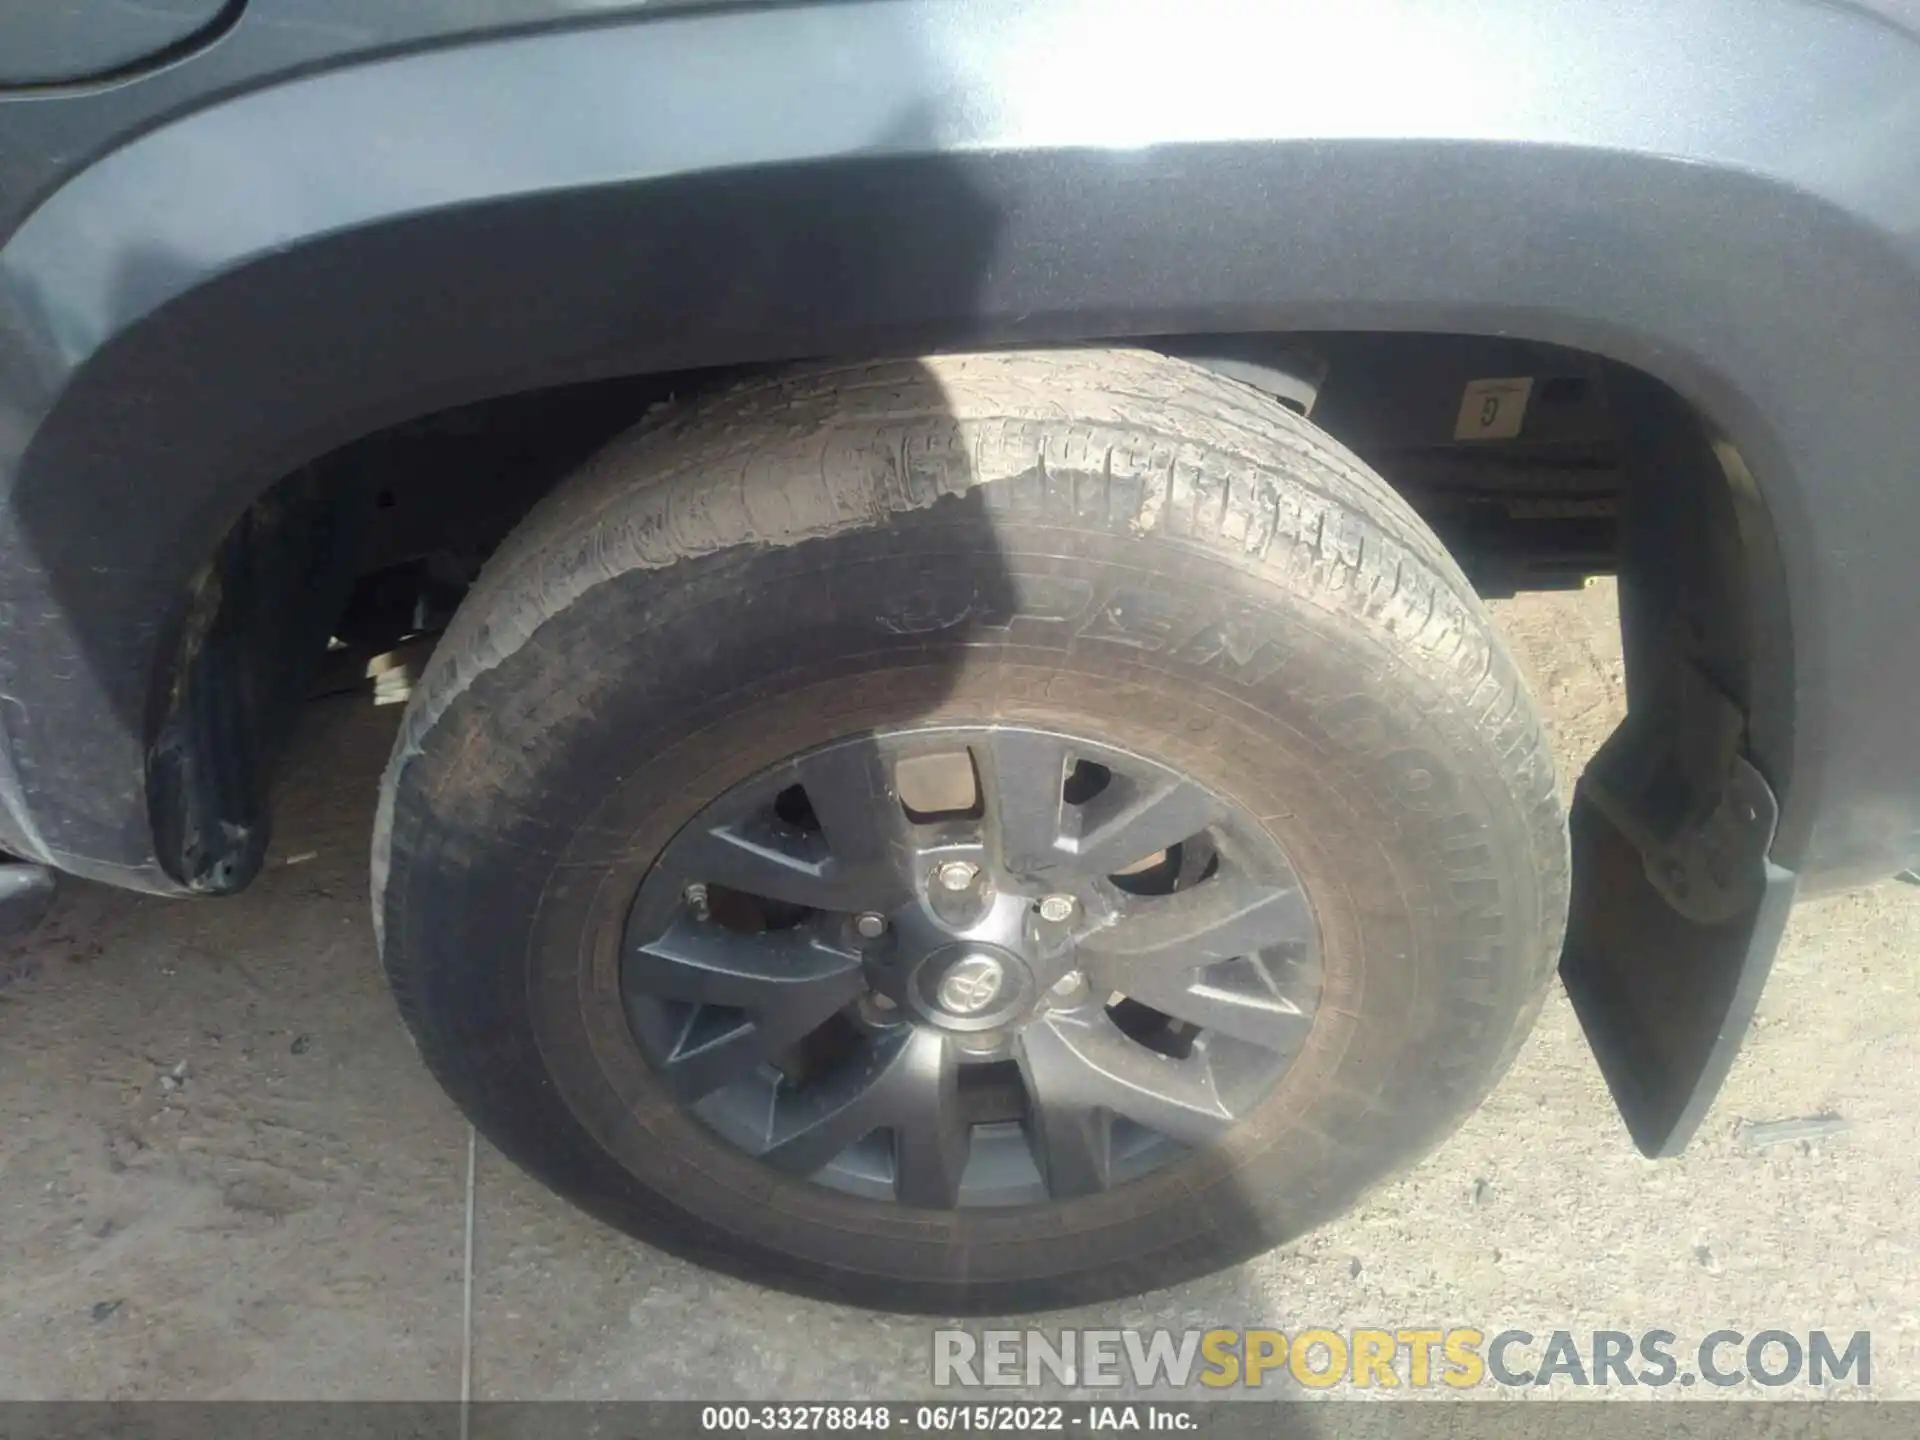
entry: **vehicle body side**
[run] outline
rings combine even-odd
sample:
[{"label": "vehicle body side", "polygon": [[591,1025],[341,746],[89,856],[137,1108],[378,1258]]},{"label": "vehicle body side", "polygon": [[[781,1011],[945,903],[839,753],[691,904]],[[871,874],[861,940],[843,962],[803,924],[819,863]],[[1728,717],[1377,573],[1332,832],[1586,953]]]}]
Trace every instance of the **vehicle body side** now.
[{"label": "vehicle body side", "polygon": [[[820,355],[1221,332],[1420,331],[1515,337],[1574,348],[1632,368],[1705,419],[1697,438],[1645,451],[1640,553],[1626,556],[1630,701],[1644,716],[1668,702],[1676,669],[1703,677],[1733,721],[1723,741],[1778,803],[1763,844],[1733,857],[1755,884],[1661,943],[1715,951],[1740,990],[1700,1020],[1715,1037],[1754,992],[1794,891],[1893,873],[1920,851],[1920,781],[1911,760],[1920,671],[1908,662],[1920,580],[1907,558],[1920,525],[1920,405],[1920,47],[1905,13],[1784,0],[1640,0],[1605,8],[1548,0],[1111,4],[1074,0],[901,0],[651,12],[518,0],[481,25],[468,7],[331,6],[321,27],[305,0],[255,0],[202,52],[108,85],[0,94],[0,596],[0,843],[61,870],[162,893],[208,887],[156,841],[154,753],[193,641],[197,578],[266,487],[344,443],[427,412],[547,385]],[[1615,950],[1646,939],[1672,895],[1612,869]],[[1664,525],[1659,499],[1712,484],[1711,513]],[[1700,586],[1672,588],[1699,557]]]}]

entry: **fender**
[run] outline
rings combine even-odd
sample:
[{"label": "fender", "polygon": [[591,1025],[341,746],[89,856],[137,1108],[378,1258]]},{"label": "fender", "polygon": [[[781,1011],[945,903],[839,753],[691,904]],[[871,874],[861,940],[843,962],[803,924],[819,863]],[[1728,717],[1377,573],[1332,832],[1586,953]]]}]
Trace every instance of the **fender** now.
[{"label": "fender", "polygon": [[53,189],[0,248],[0,579],[8,627],[0,671],[0,809],[11,848],[71,871],[159,892],[181,888],[156,861],[144,779],[165,647],[196,569],[264,486],[339,443],[414,414],[536,385],[702,365],[967,344],[1232,331],[1418,329],[1516,335],[1598,352],[1659,380],[1710,418],[1748,528],[1742,751],[1780,803],[1766,862],[1793,886],[1891,873],[1920,850],[1920,788],[1910,761],[1920,674],[1906,662],[1917,596],[1905,559],[1920,528],[1920,409],[1908,397],[1920,359],[1920,47],[1884,15],[1801,0],[1641,0],[1604,8],[1561,0],[1195,0],[1179,7],[1094,0],[853,0],[849,3],[626,16],[350,62],[216,101],[148,129]]}]

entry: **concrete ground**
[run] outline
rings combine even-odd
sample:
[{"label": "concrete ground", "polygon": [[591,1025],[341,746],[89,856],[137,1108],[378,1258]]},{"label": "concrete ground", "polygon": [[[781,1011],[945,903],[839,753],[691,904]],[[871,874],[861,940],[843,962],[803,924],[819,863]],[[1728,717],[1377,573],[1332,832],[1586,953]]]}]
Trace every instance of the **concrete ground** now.
[{"label": "concrete ground", "polygon": [[[398,710],[336,699],[312,705],[288,772],[272,868],[249,893],[226,902],[170,903],[72,882],[39,933],[0,962],[0,1397],[453,1397],[461,1371],[468,1128],[421,1068],[382,987],[366,910],[366,847],[375,786]],[[1425,1164],[1328,1229],[1234,1272],[1151,1297],[1041,1321],[1048,1326],[1471,1325],[1479,1328],[1675,1330],[1686,1343],[1714,1329],[1872,1330],[1875,1396],[1920,1398],[1920,1063],[1920,890],[1893,884],[1800,907],[1745,1052],[1697,1142],[1678,1162],[1643,1162],[1625,1137],[1564,998],[1555,996],[1513,1072],[1480,1114]],[[704,1273],[586,1221],[479,1145],[471,1338],[475,1395],[486,1398],[903,1396],[927,1391],[931,1324],[805,1302]],[[1497,606],[1551,718],[1571,773],[1612,724],[1621,690],[1610,586]],[[1830,1114],[1846,1123],[1832,1138],[1756,1147],[1742,1123]]]}]

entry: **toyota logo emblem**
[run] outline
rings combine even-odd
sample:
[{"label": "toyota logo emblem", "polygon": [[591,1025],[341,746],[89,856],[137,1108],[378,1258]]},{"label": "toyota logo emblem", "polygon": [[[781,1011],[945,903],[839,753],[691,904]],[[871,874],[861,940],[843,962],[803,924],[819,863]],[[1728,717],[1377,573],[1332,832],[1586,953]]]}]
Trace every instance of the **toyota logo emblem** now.
[{"label": "toyota logo emblem", "polygon": [[1001,962],[989,956],[976,954],[966,956],[956,962],[940,980],[935,994],[939,1005],[951,1014],[966,1016],[976,1015],[991,1007],[1000,994],[1005,978],[1005,970]]}]

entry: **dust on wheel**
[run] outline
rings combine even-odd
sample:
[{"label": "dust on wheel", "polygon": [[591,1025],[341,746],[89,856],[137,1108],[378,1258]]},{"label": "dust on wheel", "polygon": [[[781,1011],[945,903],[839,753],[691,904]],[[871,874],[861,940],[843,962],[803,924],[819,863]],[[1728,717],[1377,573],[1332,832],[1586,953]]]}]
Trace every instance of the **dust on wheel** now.
[{"label": "dust on wheel", "polygon": [[995,354],[796,370],[728,388],[654,418],[607,448],[528,517],[469,594],[412,698],[384,785],[375,845],[375,905],[389,977],[425,1059],[492,1142],[559,1192],[635,1236],[764,1284],[885,1308],[953,1313],[1069,1304],[1144,1291],[1240,1261],[1323,1222],[1447,1135],[1497,1081],[1538,1010],[1564,927],[1568,850],[1555,776],[1533,703],[1469,586],[1427,526],[1357,460],[1267,395],[1160,354],[1102,350]]},{"label": "dust on wheel", "polygon": [[671,841],[641,887],[626,933],[622,997],[637,1040],[676,1096],[721,1138],[778,1170],[850,1193],[932,1208],[1039,1203],[1109,1189],[1218,1138],[1270,1091],[1307,1032],[1318,997],[1316,922],[1294,872],[1266,832],[1245,812],[1154,761],[1073,737],[1017,726],[915,728],[837,742],[749,779],[710,804]]}]

